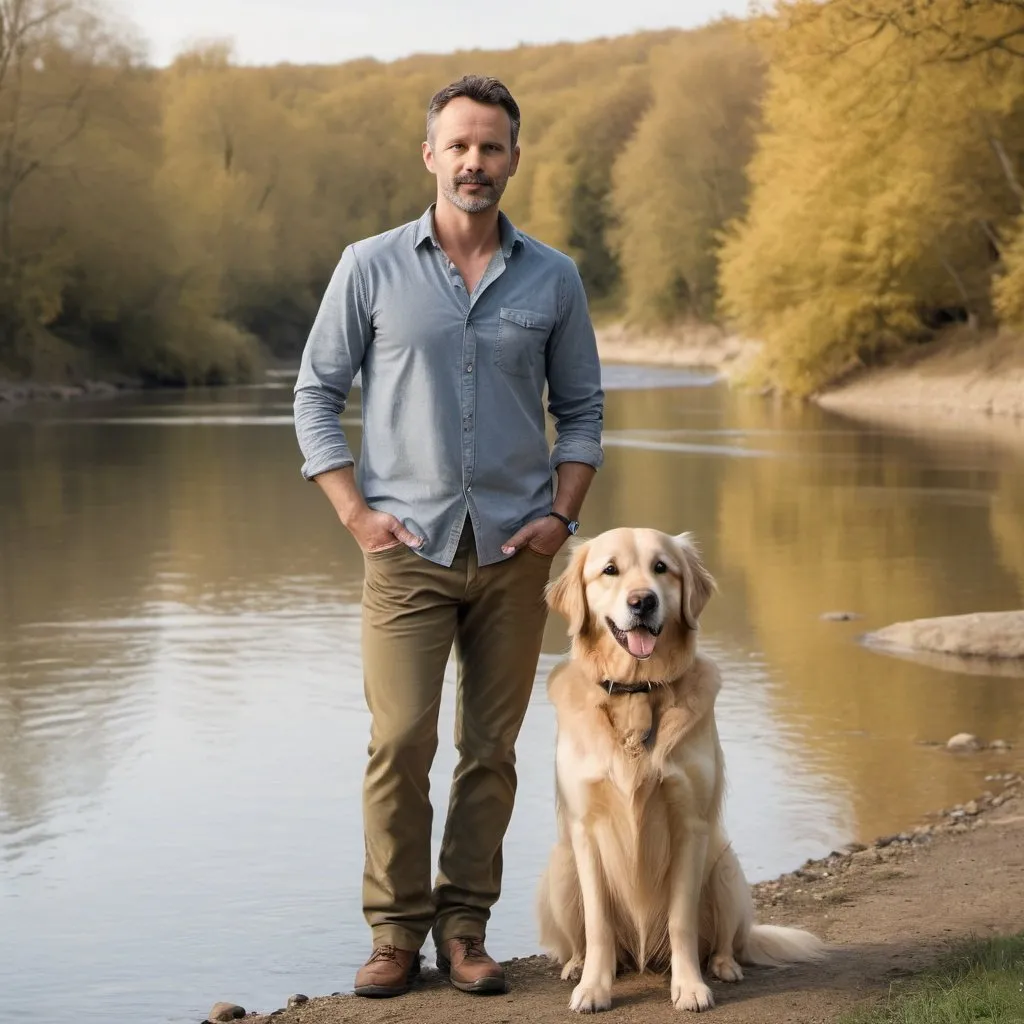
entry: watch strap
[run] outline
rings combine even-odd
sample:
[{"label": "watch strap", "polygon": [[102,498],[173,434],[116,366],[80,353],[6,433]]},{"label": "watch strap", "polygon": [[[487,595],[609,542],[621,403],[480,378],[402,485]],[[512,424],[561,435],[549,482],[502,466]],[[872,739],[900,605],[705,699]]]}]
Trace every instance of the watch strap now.
[{"label": "watch strap", "polygon": [[555,517],[563,523],[571,534],[575,533],[578,526],[578,522],[572,520],[558,512],[552,510],[548,515]]}]

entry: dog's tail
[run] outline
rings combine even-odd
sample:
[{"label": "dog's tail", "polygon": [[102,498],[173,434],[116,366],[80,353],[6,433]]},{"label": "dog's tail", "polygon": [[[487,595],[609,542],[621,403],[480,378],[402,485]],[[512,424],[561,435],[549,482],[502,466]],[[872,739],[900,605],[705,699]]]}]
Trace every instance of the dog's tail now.
[{"label": "dog's tail", "polygon": [[742,963],[764,966],[776,966],[792,963],[820,961],[826,957],[827,949],[824,943],[811,933],[801,929],[763,924],[754,924],[750,928],[742,949],[737,958]]}]

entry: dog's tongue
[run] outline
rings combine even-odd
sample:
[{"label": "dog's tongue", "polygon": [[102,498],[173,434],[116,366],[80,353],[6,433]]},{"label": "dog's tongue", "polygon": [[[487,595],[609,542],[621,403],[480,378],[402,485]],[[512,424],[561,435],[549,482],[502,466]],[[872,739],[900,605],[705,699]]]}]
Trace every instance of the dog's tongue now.
[{"label": "dog's tongue", "polygon": [[637,658],[645,658],[650,656],[655,648],[656,638],[646,628],[635,628],[626,633],[629,653]]}]

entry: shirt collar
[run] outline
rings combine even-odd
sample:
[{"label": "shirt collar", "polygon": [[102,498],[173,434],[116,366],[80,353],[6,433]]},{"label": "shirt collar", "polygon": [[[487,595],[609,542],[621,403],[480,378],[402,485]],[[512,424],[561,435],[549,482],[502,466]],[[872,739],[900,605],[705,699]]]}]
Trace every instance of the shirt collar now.
[{"label": "shirt collar", "polygon": [[[523,236],[503,211],[499,211],[498,217],[500,246],[506,260],[510,257],[516,245],[523,245]],[[423,242],[429,239],[436,248],[440,248],[434,230],[433,215],[437,203],[432,203],[425,211],[418,220],[414,239],[414,248],[418,249]]]}]

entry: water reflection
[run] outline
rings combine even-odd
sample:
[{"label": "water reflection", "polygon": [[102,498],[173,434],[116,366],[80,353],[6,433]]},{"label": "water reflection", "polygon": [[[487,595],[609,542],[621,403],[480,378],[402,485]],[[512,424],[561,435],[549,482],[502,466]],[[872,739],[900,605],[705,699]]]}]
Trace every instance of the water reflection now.
[{"label": "water reflection", "polygon": [[[0,984],[8,1007],[46,1019],[105,1020],[126,1012],[156,1021],[197,1020],[216,996],[272,1010],[288,991],[346,988],[367,947],[359,910],[359,789],[368,723],[362,699],[358,644],[359,555],[316,488],[300,480],[287,380],[266,387],[33,407],[6,413],[0,431]],[[683,373],[638,392],[642,373],[621,371],[608,392],[608,457],[584,513],[587,533],[624,523],[695,532],[722,590],[705,613],[704,644],[726,671],[720,713],[731,782],[727,815],[736,845],[751,877],[766,877],[845,841],[901,828],[918,814],[973,794],[995,756],[955,760],[921,743],[964,730],[1012,739],[1024,733],[1024,691],[1011,679],[957,672],[879,654],[855,643],[859,633],[900,619],[1020,606],[1024,588],[1024,455],[1010,446],[882,432],[816,410],[792,410],[730,395],[704,375]],[[490,946],[501,957],[533,949],[532,894],[553,831],[550,711],[538,686],[520,742],[520,789],[506,854],[505,896],[495,911]],[[455,752],[443,742],[433,777],[438,839]],[[549,621],[541,677],[564,649],[563,624]],[[854,623],[821,622],[820,613],[837,607],[862,613]],[[443,737],[452,734],[453,696],[449,685],[443,712]],[[344,418],[358,444],[359,394]]]}]

